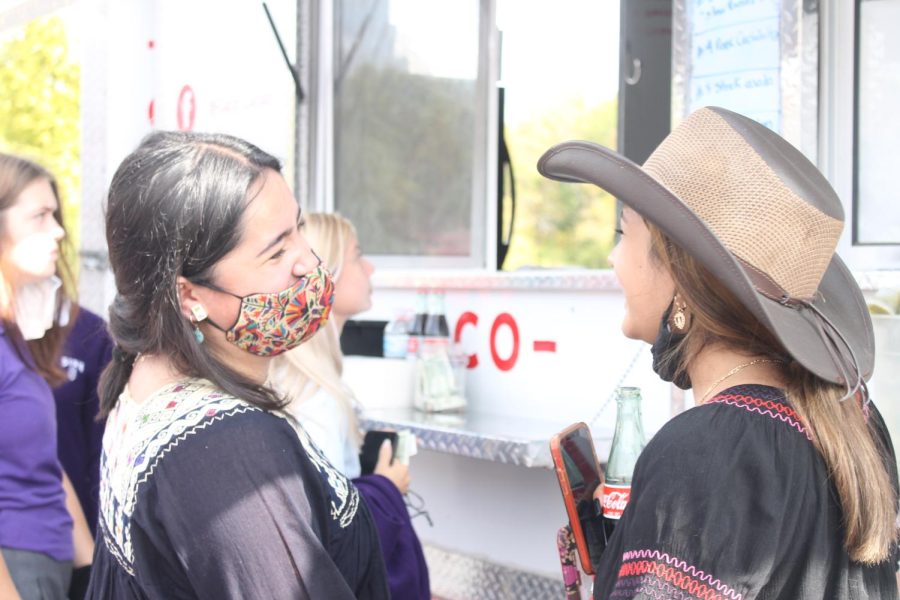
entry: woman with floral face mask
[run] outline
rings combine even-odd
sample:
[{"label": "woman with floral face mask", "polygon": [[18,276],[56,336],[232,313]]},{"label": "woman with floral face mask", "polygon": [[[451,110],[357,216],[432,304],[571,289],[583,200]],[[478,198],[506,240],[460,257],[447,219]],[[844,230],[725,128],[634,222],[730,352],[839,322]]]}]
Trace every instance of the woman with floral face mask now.
[{"label": "woman with floral face mask", "polygon": [[329,316],[334,283],[299,231],[300,210],[280,172],[279,161],[250,144],[229,136],[173,133],[152,133],[120,166],[110,186],[107,211],[107,242],[118,293],[110,309],[110,330],[116,344],[113,361],[100,382],[101,413],[108,416],[101,466],[99,537],[88,598],[387,598],[388,591],[377,535],[368,512],[355,487],[328,462],[294,419],[282,411],[283,400],[265,385],[270,359],[312,337]]},{"label": "woman with floral face mask", "polygon": [[39,165],[17,156],[0,153],[0,599],[65,599],[74,565],[80,569],[89,566],[94,543],[75,493],[57,458],[55,404],[49,385],[65,380],[58,363],[71,307],[61,281],[54,276],[60,257],[60,243],[64,237],[57,186],[52,176]]}]

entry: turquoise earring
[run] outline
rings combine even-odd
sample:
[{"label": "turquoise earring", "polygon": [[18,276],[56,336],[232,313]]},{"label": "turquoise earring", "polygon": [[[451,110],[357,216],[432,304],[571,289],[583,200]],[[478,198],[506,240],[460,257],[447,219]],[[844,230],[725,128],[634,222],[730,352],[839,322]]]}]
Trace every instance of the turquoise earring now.
[{"label": "turquoise earring", "polygon": [[208,317],[208,314],[200,304],[196,304],[190,308],[195,319],[192,319],[193,331],[194,337],[198,344],[203,344],[205,337],[203,333],[199,328],[198,323]]}]

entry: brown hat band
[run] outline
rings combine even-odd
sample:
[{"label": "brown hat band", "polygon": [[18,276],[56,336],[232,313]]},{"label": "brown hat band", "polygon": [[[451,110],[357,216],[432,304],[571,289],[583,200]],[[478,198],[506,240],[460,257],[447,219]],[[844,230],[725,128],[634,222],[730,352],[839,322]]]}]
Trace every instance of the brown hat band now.
[{"label": "brown hat band", "polygon": [[[745,269],[745,274],[760,294],[783,305],[798,309],[805,308],[811,310],[819,336],[835,364],[841,372],[847,391],[841,400],[846,400],[866,386],[855,352],[838,328],[813,304],[812,299],[793,298],[769,276],[735,254],[737,260]],[[866,405],[868,402],[868,394],[866,394]]]}]

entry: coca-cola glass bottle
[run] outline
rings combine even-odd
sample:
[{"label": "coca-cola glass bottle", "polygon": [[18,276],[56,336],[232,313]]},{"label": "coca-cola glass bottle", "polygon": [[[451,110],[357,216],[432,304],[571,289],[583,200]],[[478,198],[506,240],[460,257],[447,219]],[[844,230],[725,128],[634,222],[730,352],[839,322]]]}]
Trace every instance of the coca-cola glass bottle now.
[{"label": "coca-cola glass bottle", "polygon": [[620,387],[617,391],[617,419],[604,479],[601,501],[605,534],[609,539],[630,498],[632,476],[636,462],[645,444],[640,405],[641,401],[640,389],[636,387]]},{"label": "coca-cola glass bottle", "polygon": [[413,320],[408,334],[407,356],[415,359],[418,355],[422,344],[422,340],[425,335],[425,325],[428,311],[427,300],[427,291],[419,289],[415,298],[415,307]]},{"label": "coca-cola glass bottle", "polygon": [[427,313],[424,325],[424,336],[428,338],[437,338],[444,339],[449,341],[449,329],[445,309],[445,293],[441,290],[433,290],[427,297]]}]

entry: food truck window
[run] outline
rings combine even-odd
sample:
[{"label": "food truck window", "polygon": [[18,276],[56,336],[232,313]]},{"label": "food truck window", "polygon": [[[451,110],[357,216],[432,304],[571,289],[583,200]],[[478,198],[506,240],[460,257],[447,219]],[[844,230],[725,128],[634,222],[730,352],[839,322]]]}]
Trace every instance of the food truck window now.
[{"label": "food truck window", "polygon": [[900,14],[900,0],[857,0],[853,2],[820,2],[816,7],[820,21],[818,85],[819,93],[818,166],[829,179],[844,204],[846,228],[837,248],[842,258],[856,274],[866,274],[862,280],[864,287],[876,288],[880,285],[871,278],[876,272],[900,269],[900,240],[898,236],[896,203],[889,202],[894,184],[885,178],[895,171],[900,154],[892,140],[898,135],[898,126],[892,110],[893,100],[900,91],[897,72],[900,61],[900,46],[892,29]]},{"label": "food truck window", "polygon": [[854,178],[854,218],[853,241],[855,245],[900,245],[900,217],[897,210],[896,193],[896,170],[900,160],[900,147],[896,142],[900,137],[900,120],[890,108],[900,96],[900,39],[897,35],[897,26],[900,22],[900,0],[863,0],[857,2],[855,135]]},{"label": "food truck window", "polygon": [[485,103],[483,97],[487,79],[480,35],[480,5],[478,0],[374,0],[365,2],[340,0],[334,3],[334,149],[334,208],[355,222],[367,253],[378,257],[390,257],[404,266],[480,266],[484,265],[485,160]]},{"label": "food truck window", "polygon": [[[333,204],[325,204],[354,221],[367,251],[381,267],[496,267],[496,238],[510,241],[504,268],[577,266],[604,269],[614,240],[615,200],[591,186],[561,186],[540,178],[534,164],[548,146],[566,139],[589,139],[616,147],[619,64],[619,3],[579,0],[374,0],[366,2],[339,0],[333,4],[333,177]],[[505,141],[512,169],[497,165]],[[515,187],[515,208],[510,190]]]},{"label": "food truck window", "polygon": [[[505,137],[509,151],[515,187],[515,218],[504,270],[534,267],[570,267],[608,268],[607,257],[613,245],[616,214],[615,199],[594,186],[562,185],[542,178],[534,167],[541,154],[553,144],[570,139],[587,139],[615,148],[617,144],[617,98],[619,90],[619,3],[590,0],[561,0],[551,3],[541,0],[497,0],[497,24],[501,37],[500,84],[504,91],[503,109]],[[509,219],[512,209],[508,182],[503,200],[501,237],[509,236]]]}]

